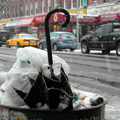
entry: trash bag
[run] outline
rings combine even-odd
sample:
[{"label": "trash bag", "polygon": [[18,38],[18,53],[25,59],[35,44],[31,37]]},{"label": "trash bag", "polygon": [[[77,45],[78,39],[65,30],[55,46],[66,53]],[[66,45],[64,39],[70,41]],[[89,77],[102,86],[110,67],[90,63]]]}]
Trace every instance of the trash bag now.
[{"label": "trash bag", "polygon": [[[48,61],[47,56],[47,52],[33,47],[23,47],[25,48],[21,48],[17,49],[17,51],[16,56],[17,54],[17,59],[15,63],[14,63],[12,67],[6,74],[5,82],[0,86],[0,97],[1,95],[0,103],[3,105],[7,105],[16,107],[20,107],[24,106],[28,108],[29,107],[34,108],[38,107],[38,103],[37,105],[34,104],[39,102],[38,101],[34,101],[36,102],[32,105],[29,104],[27,105],[22,98],[27,95],[29,95],[30,90],[35,89],[35,87],[39,87],[38,86],[38,83],[36,86],[35,81],[36,83],[38,82],[40,86],[39,90],[40,89],[43,89],[43,91],[39,91],[39,93],[36,92],[38,92],[38,88],[37,89],[35,93],[40,95],[42,96],[37,96],[40,102],[39,101],[40,109],[46,103],[48,103],[47,100],[45,92],[43,92],[46,87],[44,81],[39,79],[42,79],[45,75],[45,78],[51,78],[51,73],[49,69]],[[61,65],[63,69],[67,76],[70,70],[69,66],[64,60],[59,57],[55,55],[53,55],[53,69],[55,70],[54,75],[55,76],[59,75],[60,69],[58,69]],[[16,91],[21,91],[21,95],[22,97],[19,96]],[[45,95],[45,99],[44,97]]]},{"label": "trash bag", "polygon": [[[61,72],[60,76],[55,76],[52,72],[52,74],[51,78],[46,77],[42,72],[40,72],[35,82],[30,82],[33,83],[31,89],[27,94],[14,88],[16,92],[24,101],[30,108],[37,108],[37,106],[40,102],[42,107],[46,104],[48,105],[49,109],[67,110],[71,110],[73,109],[72,102],[73,97],[72,92],[72,91],[68,82],[69,82],[67,76],[66,76],[64,71],[62,67],[61,68]],[[61,105],[62,103],[62,107]]]}]

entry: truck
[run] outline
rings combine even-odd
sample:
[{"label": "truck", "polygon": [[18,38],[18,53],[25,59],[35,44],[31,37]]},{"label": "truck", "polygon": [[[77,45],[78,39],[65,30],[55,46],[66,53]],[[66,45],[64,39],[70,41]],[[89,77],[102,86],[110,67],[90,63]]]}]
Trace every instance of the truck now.
[{"label": "truck", "polygon": [[8,31],[4,30],[0,31],[0,48],[1,46],[6,44],[6,39],[7,41],[10,37],[10,33]]},{"label": "truck", "polygon": [[109,23],[101,25],[93,31],[90,31],[90,33],[83,36],[82,36],[80,41],[81,47],[81,52],[84,54],[89,54],[90,52],[90,50],[98,50],[102,51],[103,54],[110,54],[110,51],[115,50],[118,57],[119,55],[120,57],[120,23]]}]

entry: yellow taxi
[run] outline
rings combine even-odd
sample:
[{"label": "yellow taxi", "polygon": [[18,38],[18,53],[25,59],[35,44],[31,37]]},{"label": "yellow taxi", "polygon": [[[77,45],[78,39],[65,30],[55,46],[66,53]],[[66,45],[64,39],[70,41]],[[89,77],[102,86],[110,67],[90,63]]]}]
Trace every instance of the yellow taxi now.
[{"label": "yellow taxi", "polygon": [[28,46],[32,46],[39,47],[39,39],[35,37],[30,34],[23,33],[21,34],[16,34],[12,39],[8,39],[6,42],[6,46],[8,47],[15,46],[19,47]]}]

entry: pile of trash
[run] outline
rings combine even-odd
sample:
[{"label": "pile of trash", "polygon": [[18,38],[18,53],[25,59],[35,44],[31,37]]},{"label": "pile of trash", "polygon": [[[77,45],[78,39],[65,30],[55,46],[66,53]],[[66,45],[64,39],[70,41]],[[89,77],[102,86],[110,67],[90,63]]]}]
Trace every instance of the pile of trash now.
[{"label": "pile of trash", "polygon": [[68,75],[70,71],[70,67],[69,66],[64,60],[59,57],[55,55],[51,55],[53,56],[53,63],[52,67],[53,69],[53,73],[51,73],[50,68],[48,64],[48,59],[47,52],[33,47],[27,47],[23,48],[19,48],[16,53],[17,59],[10,70],[1,78],[0,77],[0,81],[4,81],[2,85],[0,87],[0,104],[10,106],[22,108],[32,108],[44,110],[54,109],[59,110],[70,110],[75,109],[88,108],[94,106],[95,106],[104,102],[104,98],[102,96],[92,93],[81,91],[76,89],[71,86],[69,82]]}]

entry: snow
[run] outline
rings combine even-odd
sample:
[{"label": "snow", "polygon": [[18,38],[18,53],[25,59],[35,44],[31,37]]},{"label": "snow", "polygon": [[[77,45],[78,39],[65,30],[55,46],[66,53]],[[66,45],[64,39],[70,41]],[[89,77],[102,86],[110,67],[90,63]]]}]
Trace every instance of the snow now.
[{"label": "snow", "polygon": [[[120,118],[120,114],[118,113],[120,113],[120,109],[115,110],[117,109],[116,108],[112,106],[108,105],[107,106],[106,104],[105,113],[106,118],[110,118],[107,120],[120,120],[117,118]],[[6,77],[6,75],[7,73],[3,71],[3,72],[0,73],[0,82],[3,83],[5,81]],[[100,51],[91,51],[91,53],[103,53]],[[81,50],[79,49],[78,49],[74,51],[75,53],[80,52],[81,54]],[[111,51],[112,54],[115,54],[115,51]],[[1,99],[2,95],[2,93],[0,97]],[[77,91],[82,92],[80,90]],[[42,109],[46,109],[46,105],[45,108]],[[84,94],[83,90],[82,93]],[[112,116],[110,119],[111,114]],[[1,63],[1,65],[2,65],[2,64]],[[87,95],[88,95],[88,94],[87,93]],[[90,94],[89,93],[89,95],[90,95]],[[84,96],[84,95],[83,94],[83,96]]]}]

